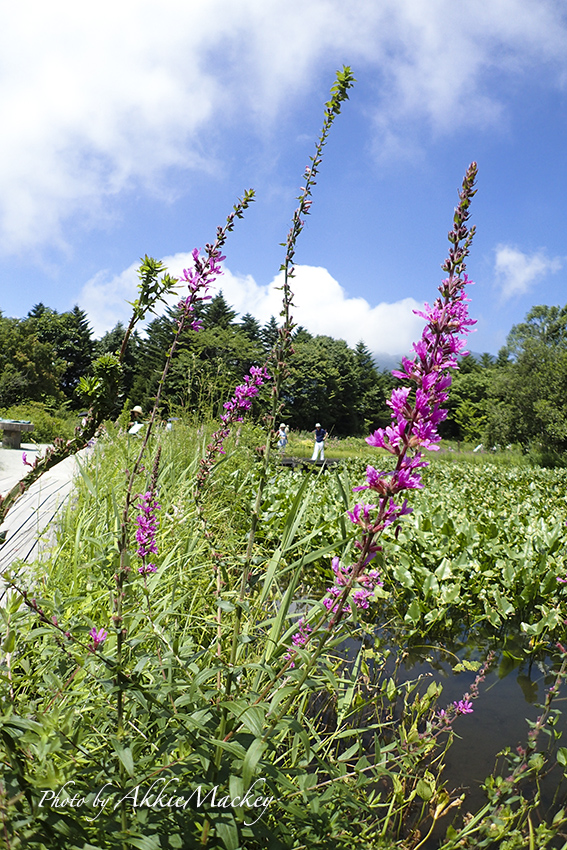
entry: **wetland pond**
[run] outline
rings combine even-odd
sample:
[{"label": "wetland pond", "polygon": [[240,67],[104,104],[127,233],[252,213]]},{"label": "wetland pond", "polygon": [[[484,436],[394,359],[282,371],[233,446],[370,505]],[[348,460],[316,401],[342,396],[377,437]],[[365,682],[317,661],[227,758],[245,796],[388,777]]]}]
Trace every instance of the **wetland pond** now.
[{"label": "wetland pond", "polygon": [[[514,752],[517,746],[526,747],[530,727],[528,721],[535,722],[542,713],[542,706],[549,688],[554,685],[559,667],[558,654],[540,652],[537,656],[528,656],[525,651],[525,636],[509,636],[501,641],[500,649],[494,647],[494,641],[465,639],[448,644],[412,646],[402,650],[395,677],[398,684],[423,677],[422,693],[431,681],[439,683],[443,689],[437,701],[438,709],[446,708],[469,691],[477,675],[467,664],[480,666],[492,649],[496,656],[479,688],[479,697],[473,700],[473,713],[457,716],[453,722],[454,740],[444,757],[445,766],[441,778],[450,794],[466,794],[460,814],[479,811],[488,799],[481,785],[494,770],[498,754],[507,747]],[[562,740],[554,741],[542,730],[537,742],[536,751],[546,751],[550,757],[540,783],[542,816],[552,806],[556,812],[566,795],[562,766],[556,763],[553,750],[567,743],[567,686],[564,682],[553,700],[552,708],[560,710],[555,725],[556,732],[563,732]],[[430,841],[425,846],[430,850],[436,847],[450,821],[442,818]],[[346,641],[342,648],[348,659],[353,660],[361,647],[358,641]],[[400,646],[380,638],[380,650],[391,649],[391,658],[400,657]],[[499,774],[505,776],[510,772],[502,758],[498,760]],[[385,675],[393,673],[394,664],[386,663]]]}]

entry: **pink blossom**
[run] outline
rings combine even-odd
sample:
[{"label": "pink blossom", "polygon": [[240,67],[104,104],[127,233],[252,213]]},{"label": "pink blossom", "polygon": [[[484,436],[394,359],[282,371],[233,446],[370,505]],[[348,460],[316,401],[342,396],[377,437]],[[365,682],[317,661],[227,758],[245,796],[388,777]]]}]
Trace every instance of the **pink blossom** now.
[{"label": "pink blossom", "polygon": [[89,635],[92,639],[92,643],[90,647],[93,651],[97,650],[99,646],[104,643],[108,635],[108,633],[102,628],[97,631],[96,627],[94,627],[90,630]]},{"label": "pink blossom", "polygon": [[140,494],[138,506],[140,513],[136,518],[137,531],[136,532],[136,540],[139,545],[137,551],[137,555],[142,559],[146,558],[148,554],[156,554],[157,550],[156,535],[159,524],[156,512],[161,507],[157,502],[152,491],[148,491],[144,494]]},{"label": "pink blossom", "polygon": [[244,383],[236,387],[233,397],[223,405],[226,411],[220,418],[224,426],[214,432],[206,449],[206,456],[201,459],[199,472],[197,476],[197,489],[201,488],[209,475],[216,455],[225,453],[223,442],[230,434],[232,425],[243,420],[243,414],[250,410],[253,400],[257,395],[261,386],[271,378],[265,367],[259,367],[251,366],[248,375],[244,376]]},{"label": "pink blossom", "polygon": [[473,707],[471,702],[465,699],[463,699],[458,701],[454,701],[453,704],[455,708],[457,714],[468,714],[473,713]]}]

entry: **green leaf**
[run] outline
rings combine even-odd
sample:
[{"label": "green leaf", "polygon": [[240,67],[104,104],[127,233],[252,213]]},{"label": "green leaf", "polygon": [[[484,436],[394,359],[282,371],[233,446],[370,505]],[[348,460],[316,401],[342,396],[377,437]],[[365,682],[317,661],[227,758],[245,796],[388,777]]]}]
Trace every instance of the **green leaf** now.
[{"label": "green leaf", "polygon": [[267,743],[263,742],[258,738],[253,741],[246,754],[242,769],[242,777],[244,788],[247,789],[250,785],[258,763],[267,747]]},{"label": "green leaf", "polygon": [[130,747],[123,747],[120,741],[112,735],[110,739],[114,749],[129,775],[134,777],[134,765],[132,753]]},{"label": "green leaf", "polygon": [[427,802],[431,799],[434,793],[434,788],[435,786],[423,779],[419,779],[417,785],[417,792],[422,799]]},{"label": "green leaf", "polygon": [[15,630],[8,628],[7,634],[2,646],[3,651],[7,653],[12,653],[15,647],[16,639]]},{"label": "green leaf", "polygon": [[418,601],[414,599],[411,603],[404,618],[406,621],[410,621],[413,625],[417,625],[421,618],[421,609]]},{"label": "green leaf", "polygon": [[239,850],[240,844],[237,826],[233,816],[226,813],[223,816],[223,820],[215,820],[215,829],[218,836],[221,840],[226,850]]},{"label": "green leaf", "polygon": [[158,835],[142,837],[128,837],[128,844],[133,847],[138,848],[138,850],[160,850],[160,841]]},{"label": "green leaf", "polygon": [[236,700],[222,702],[221,706],[228,709],[242,725],[257,737],[261,737],[265,723],[266,708],[262,706],[250,706],[246,707],[243,701]]}]

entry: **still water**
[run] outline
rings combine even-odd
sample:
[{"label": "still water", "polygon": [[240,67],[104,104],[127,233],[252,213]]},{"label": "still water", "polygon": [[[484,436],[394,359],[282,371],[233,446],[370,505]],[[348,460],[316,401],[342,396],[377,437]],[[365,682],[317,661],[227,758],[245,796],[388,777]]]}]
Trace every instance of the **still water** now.
[{"label": "still water", "polygon": [[[481,684],[479,697],[473,702],[473,714],[458,716],[452,725],[457,736],[447,755],[444,776],[448,789],[462,789],[467,794],[467,807],[473,811],[481,807],[486,800],[481,784],[494,768],[497,754],[506,747],[526,746],[529,729],[527,719],[535,722],[542,712],[541,705],[545,700],[547,691],[555,682],[552,657],[544,654],[537,659],[522,657],[521,649],[510,640],[506,649],[497,653],[494,664]],[[401,678],[414,678],[420,674],[430,676],[444,686],[438,702],[440,707],[444,707],[462,698],[474,681],[476,673],[468,671],[453,673],[452,669],[460,658],[483,661],[488,651],[487,647],[464,645],[452,648],[457,658],[442,649],[432,648],[411,652],[406,660]],[[567,688],[563,685],[552,706],[563,711],[556,728],[567,738]],[[562,773],[557,766],[544,781],[543,794],[545,803],[550,804],[561,779]],[[548,736],[541,732],[536,749],[544,750],[549,744]],[[499,764],[505,777],[509,772],[500,760]],[[565,739],[558,745],[566,745]],[[423,660],[426,655],[432,660]]]},{"label": "still water", "polygon": [[[526,656],[522,646],[523,637],[507,637],[499,650],[487,641],[460,641],[448,646],[414,646],[403,651],[403,662],[396,675],[398,683],[424,676],[422,691],[434,680],[444,687],[437,703],[439,710],[461,699],[470,688],[478,674],[471,671],[453,672],[453,668],[462,660],[484,662],[490,648],[497,653],[493,665],[479,687],[479,697],[473,701],[473,713],[459,716],[454,721],[455,740],[446,755],[442,777],[449,792],[466,793],[466,798],[460,813],[477,811],[488,801],[481,785],[495,767],[498,753],[505,748],[526,747],[530,727],[526,721],[535,722],[541,714],[547,691],[555,683],[558,666],[557,655],[541,653],[537,658]],[[550,770],[541,782],[542,804],[540,811],[542,816],[551,805],[555,811],[564,803],[567,790],[562,768],[551,753],[548,766]],[[555,728],[563,733],[562,740],[551,742],[548,735],[541,732],[535,749],[545,751],[548,747],[567,746],[567,686],[564,682],[551,706],[562,711]],[[441,820],[439,830],[427,848],[436,846],[449,822]],[[360,644],[352,641],[346,650],[350,659],[357,655]],[[503,759],[498,759],[499,773],[505,777],[511,772]],[[389,642],[392,655],[399,656],[401,648]],[[381,649],[389,645],[380,640]]]}]

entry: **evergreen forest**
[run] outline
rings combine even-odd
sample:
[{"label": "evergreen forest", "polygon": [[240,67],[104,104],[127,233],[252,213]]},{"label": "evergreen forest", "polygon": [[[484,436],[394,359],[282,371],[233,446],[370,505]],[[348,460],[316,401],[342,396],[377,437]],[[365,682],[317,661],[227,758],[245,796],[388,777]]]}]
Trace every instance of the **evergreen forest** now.
[{"label": "evergreen forest", "polygon": [[[497,357],[485,353],[465,358],[454,376],[447,417],[440,430],[445,439],[483,444],[487,447],[517,445],[547,465],[561,463],[567,452],[567,307],[535,305],[520,324],[513,326]],[[44,414],[63,418],[79,413],[85,404],[78,389],[81,377],[90,375],[95,358],[118,350],[125,331],[120,323],[99,339],[94,338],[85,313],[77,306],[63,313],[39,303],[22,319],[5,317],[0,311],[0,416],[41,419]],[[389,372],[379,370],[367,345],[361,341],[352,349],[345,341],[311,333],[299,326],[294,332],[292,355],[283,389],[286,422],[294,430],[311,430],[318,420],[335,436],[363,435],[390,422],[390,411],[386,402],[396,381]],[[162,416],[217,417],[233,388],[252,365],[263,365],[278,335],[278,323],[273,316],[263,327],[250,313],[239,317],[221,292],[198,308],[201,331],[185,330],[176,351],[162,400]],[[145,334],[131,334],[123,364],[121,407],[139,405],[146,411],[151,407],[165,359],[177,325],[177,308],[171,308],[148,324]]]}]

